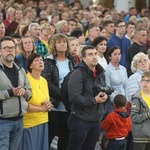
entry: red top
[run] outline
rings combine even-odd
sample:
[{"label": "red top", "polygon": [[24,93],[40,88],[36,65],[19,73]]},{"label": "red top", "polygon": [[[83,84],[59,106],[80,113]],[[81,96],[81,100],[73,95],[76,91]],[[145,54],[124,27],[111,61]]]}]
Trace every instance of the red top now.
[{"label": "red top", "polygon": [[115,108],[115,110],[108,115],[102,122],[101,124],[103,129],[106,131],[106,138],[109,139],[113,139],[118,138],[125,137],[127,136],[129,131],[131,131],[131,118],[128,114],[126,109],[124,108]]},{"label": "red top", "polygon": [[93,71],[93,75],[95,79],[97,75],[97,70],[96,69]]},{"label": "red top", "polygon": [[74,57],[74,58],[77,63],[81,62],[80,61],[79,57],[77,56]]},{"label": "red top", "polygon": [[9,26],[11,22],[9,18],[6,18],[4,21],[5,26],[8,27]]}]

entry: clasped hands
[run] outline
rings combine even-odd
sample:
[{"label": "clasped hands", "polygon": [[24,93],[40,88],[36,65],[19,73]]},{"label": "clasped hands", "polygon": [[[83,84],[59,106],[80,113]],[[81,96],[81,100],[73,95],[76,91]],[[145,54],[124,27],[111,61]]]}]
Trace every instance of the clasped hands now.
[{"label": "clasped hands", "polygon": [[14,96],[24,96],[26,92],[25,88],[24,88],[20,86],[13,88],[13,92]]},{"label": "clasped hands", "polygon": [[41,111],[51,111],[52,107],[53,109],[53,105],[50,101],[46,101],[46,102],[41,103]]}]

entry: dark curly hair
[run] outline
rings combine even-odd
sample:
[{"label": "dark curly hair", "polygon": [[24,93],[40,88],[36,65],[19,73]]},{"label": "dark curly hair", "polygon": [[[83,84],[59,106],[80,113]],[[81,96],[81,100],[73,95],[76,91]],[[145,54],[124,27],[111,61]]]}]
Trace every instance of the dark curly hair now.
[{"label": "dark curly hair", "polygon": [[96,47],[97,45],[103,41],[106,41],[107,43],[107,38],[102,36],[98,36],[100,37],[95,38],[93,42],[92,41],[92,46]]}]

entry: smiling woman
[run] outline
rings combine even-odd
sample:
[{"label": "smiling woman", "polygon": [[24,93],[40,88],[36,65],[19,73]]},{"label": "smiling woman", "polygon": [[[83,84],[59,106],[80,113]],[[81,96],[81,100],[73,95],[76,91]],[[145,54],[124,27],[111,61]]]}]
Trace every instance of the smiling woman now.
[{"label": "smiling woman", "polygon": [[106,52],[107,44],[107,39],[105,37],[101,36],[100,36],[96,38],[95,38],[93,42],[92,43],[92,44],[96,49],[98,53],[98,63],[105,69],[109,61],[109,60],[108,56]]}]

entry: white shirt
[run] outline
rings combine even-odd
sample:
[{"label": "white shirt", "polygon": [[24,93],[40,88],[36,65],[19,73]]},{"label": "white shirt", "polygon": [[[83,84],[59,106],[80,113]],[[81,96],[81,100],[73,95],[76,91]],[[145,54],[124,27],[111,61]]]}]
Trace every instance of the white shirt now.
[{"label": "white shirt", "polygon": [[105,57],[102,57],[98,56],[98,63],[105,69],[107,66],[108,65],[106,60]]}]

